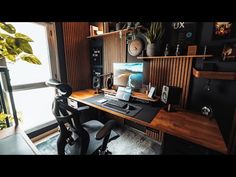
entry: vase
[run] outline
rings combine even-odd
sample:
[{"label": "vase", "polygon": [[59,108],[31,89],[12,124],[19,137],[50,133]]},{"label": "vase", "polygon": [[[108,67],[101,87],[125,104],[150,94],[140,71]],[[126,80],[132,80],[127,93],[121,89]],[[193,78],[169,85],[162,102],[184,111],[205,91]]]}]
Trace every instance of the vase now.
[{"label": "vase", "polygon": [[147,56],[151,57],[152,56],[157,56],[159,51],[158,52],[159,49],[158,44],[154,43],[149,43],[147,46],[147,51],[146,49]]}]

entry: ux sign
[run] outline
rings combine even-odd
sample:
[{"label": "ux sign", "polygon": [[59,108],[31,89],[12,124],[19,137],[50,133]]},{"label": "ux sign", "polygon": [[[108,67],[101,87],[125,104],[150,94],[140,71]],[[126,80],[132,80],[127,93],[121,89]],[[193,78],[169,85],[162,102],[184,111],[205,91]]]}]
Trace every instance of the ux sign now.
[{"label": "ux sign", "polygon": [[173,29],[179,29],[184,28],[184,23],[186,22],[174,22],[172,23]]}]

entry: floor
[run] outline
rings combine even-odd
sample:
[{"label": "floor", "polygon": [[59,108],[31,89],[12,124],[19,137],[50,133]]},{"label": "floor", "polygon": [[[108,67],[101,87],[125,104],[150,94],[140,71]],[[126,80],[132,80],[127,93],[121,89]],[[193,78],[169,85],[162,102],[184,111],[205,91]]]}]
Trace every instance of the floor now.
[{"label": "floor", "polygon": [[[156,141],[146,136],[141,132],[135,129],[125,126],[120,126],[115,130],[120,136],[120,137],[112,141],[108,144],[108,150],[112,152],[113,155],[160,155],[161,153],[161,148],[160,144]],[[56,143],[58,135],[58,133],[56,133],[36,143],[36,146],[42,155],[56,155],[57,153]]]}]

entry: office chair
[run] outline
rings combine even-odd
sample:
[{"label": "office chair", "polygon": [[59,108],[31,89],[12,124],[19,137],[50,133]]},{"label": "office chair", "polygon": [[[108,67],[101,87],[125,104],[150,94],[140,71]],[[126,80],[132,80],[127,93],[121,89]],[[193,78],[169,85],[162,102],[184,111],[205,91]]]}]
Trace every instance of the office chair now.
[{"label": "office chair", "polygon": [[52,111],[57,121],[60,128],[60,133],[59,137],[57,141],[57,150],[59,155],[72,154],[78,155],[81,154],[92,154],[105,155],[112,154],[107,149],[108,142],[118,137],[118,135],[112,129],[116,124],[114,120],[108,121],[105,125],[97,120],[91,120],[87,122],[83,123],[80,122],[80,113],[85,110],[89,110],[89,106],[83,106],[76,109],[71,107],[67,103],[67,98],[72,94],[72,88],[67,84],[62,83],[54,79],[50,79],[50,80],[46,82],[46,85],[56,88],[58,92],[54,99],[52,107]]}]

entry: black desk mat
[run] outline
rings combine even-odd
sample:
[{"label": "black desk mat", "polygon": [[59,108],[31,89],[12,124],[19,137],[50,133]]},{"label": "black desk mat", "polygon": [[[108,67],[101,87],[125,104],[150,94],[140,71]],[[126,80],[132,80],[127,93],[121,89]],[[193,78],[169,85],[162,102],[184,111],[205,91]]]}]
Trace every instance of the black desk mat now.
[{"label": "black desk mat", "polygon": [[[138,109],[130,111],[130,113],[126,114],[124,112],[124,114],[135,118],[141,120],[145,122],[150,123],[159,111],[160,109],[160,107],[156,106],[151,106],[151,105],[138,102],[128,102],[131,104],[137,107],[140,107],[140,109]],[[99,100],[104,98],[105,99],[110,99],[108,98],[107,98],[102,94],[95,96],[85,99],[84,100],[84,101],[89,102],[96,105],[103,107],[101,103],[97,102]],[[133,111],[137,111],[135,113],[135,115]],[[110,108],[105,107],[108,109]],[[115,111],[114,109],[113,111]]]}]

